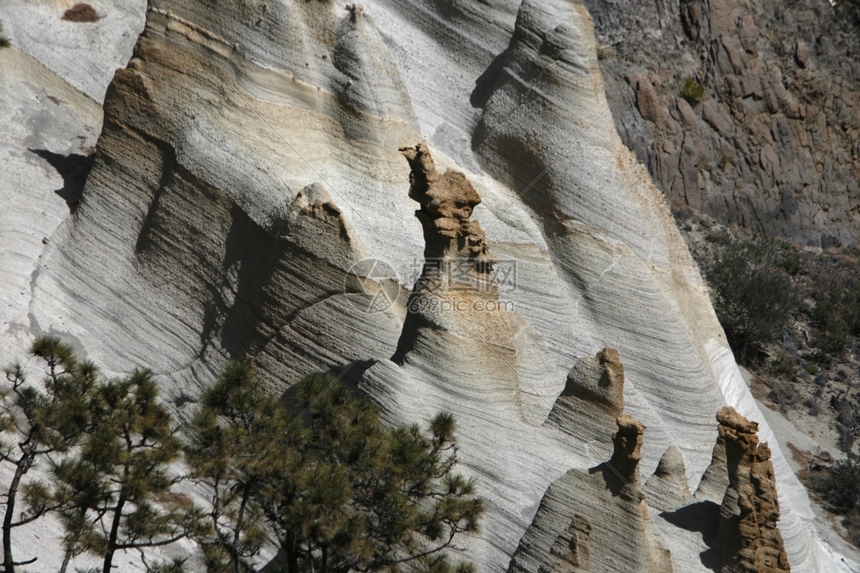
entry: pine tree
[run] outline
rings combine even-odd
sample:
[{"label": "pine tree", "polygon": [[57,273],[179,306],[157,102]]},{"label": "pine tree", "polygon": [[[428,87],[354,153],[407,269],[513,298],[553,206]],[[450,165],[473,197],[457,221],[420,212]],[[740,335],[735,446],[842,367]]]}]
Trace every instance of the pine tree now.
[{"label": "pine tree", "polygon": [[[16,564],[13,558],[11,537],[13,528],[32,522],[53,508],[43,500],[33,504],[16,521],[14,516],[18,492],[22,485],[21,480],[41,457],[56,452],[65,452],[77,443],[90,424],[89,401],[96,377],[96,367],[90,362],[79,362],[71,348],[55,337],[41,337],[32,344],[31,353],[44,361],[47,371],[43,382],[44,392],[27,383],[19,364],[5,370],[6,379],[10,386],[2,390],[2,405],[0,409],[0,430],[12,439],[0,445],[0,460],[13,465],[15,469],[6,494],[5,513],[2,526],[3,550],[3,565],[5,573],[13,573]],[[23,487],[28,496],[43,489],[42,484],[34,483]]]},{"label": "pine tree", "polygon": [[[377,408],[365,398],[356,398],[326,374],[305,378],[299,385],[299,404],[310,411],[310,462],[300,476],[295,495],[282,496],[290,488],[278,487],[269,490],[264,507],[286,506],[286,510],[267,512],[270,520],[275,521],[288,559],[287,572],[314,571],[322,573],[356,571],[364,572],[409,570],[442,573],[453,569],[446,550],[454,549],[457,536],[466,532],[476,532],[484,509],[482,500],[474,496],[474,483],[453,472],[457,459],[454,418],[442,412],[429,421],[429,437],[416,425],[387,429],[382,427]],[[470,570],[470,564],[461,561],[455,566],[458,571]]]},{"label": "pine tree", "polygon": [[167,466],[181,457],[183,444],[179,439],[170,414],[158,399],[158,391],[150,371],[137,369],[129,378],[98,383],[93,401],[94,429],[84,440],[79,450],[56,464],[53,470],[54,486],[49,496],[61,508],[60,514],[66,529],[65,543],[68,554],[87,552],[103,555],[103,573],[110,573],[115,551],[167,545],[200,531],[199,511],[180,502],[168,502],[171,486],[177,481],[169,473]]},{"label": "pine tree", "polygon": [[264,515],[285,556],[283,567],[287,573],[332,573],[388,571],[421,571],[440,573],[470,570],[468,563],[452,565],[447,557],[460,533],[477,531],[483,508],[482,500],[474,495],[474,483],[452,472],[457,462],[453,417],[440,413],[431,422],[428,436],[418,426],[384,429],[375,406],[364,398],[355,397],[328,375],[306,377],[298,386],[298,404],[305,409],[302,415],[288,412],[271,399],[263,396],[248,364],[232,364],[206,394],[195,420],[188,460],[198,480],[205,477],[214,493],[210,518],[217,520],[215,539],[203,540],[211,548],[218,547],[218,561],[209,561],[210,571],[247,571],[247,560],[259,546],[259,532],[252,531],[250,515]]},{"label": "pine tree", "polygon": [[[267,531],[261,526],[262,516],[253,494],[262,487],[261,479],[269,459],[267,448],[274,437],[298,447],[303,441],[302,428],[295,426],[287,431],[286,410],[274,399],[263,395],[251,366],[246,362],[235,362],[225,368],[214,385],[201,396],[201,407],[192,420],[191,438],[186,449],[186,459],[191,469],[190,478],[211,491],[210,508],[207,514],[210,530],[196,539],[202,548],[207,569],[214,573],[239,573],[253,570],[250,559],[258,553],[267,536]],[[264,459],[255,461],[252,456],[261,451]]]},{"label": "pine tree", "polygon": [[738,361],[745,362],[750,351],[771,340],[784,329],[791,317],[791,311],[797,303],[792,288],[791,280],[780,268],[783,256],[777,245],[765,242],[756,244],[748,243],[735,243],[730,245],[717,257],[712,275],[714,290],[714,308]]}]

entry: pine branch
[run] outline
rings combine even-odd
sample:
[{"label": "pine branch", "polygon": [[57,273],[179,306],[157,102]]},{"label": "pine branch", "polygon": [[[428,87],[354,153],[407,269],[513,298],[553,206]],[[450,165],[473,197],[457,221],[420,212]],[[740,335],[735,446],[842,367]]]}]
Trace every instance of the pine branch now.
[{"label": "pine branch", "polygon": [[184,532],[173,537],[164,540],[130,544],[117,544],[116,548],[120,550],[157,547],[168,545],[176,542],[188,536],[188,532]]}]

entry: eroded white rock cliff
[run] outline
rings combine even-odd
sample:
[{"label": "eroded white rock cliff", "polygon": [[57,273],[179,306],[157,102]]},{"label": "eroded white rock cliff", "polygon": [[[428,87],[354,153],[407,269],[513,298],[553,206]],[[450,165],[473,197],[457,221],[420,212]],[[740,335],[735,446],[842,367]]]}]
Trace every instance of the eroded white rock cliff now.
[{"label": "eroded white rock cliff", "polygon": [[[770,444],[780,506],[779,526],[793,572],[858,570],[831,551],[816,533],[806,493],[794,477],[735,365],[705,288],[659,191],[616,133],[597,62],[592,22],[582,3],[563,0],[368,1],[361,9],[324,1],[151,0],[133,56],[107,87],[105,71],[70,70],[33,47],[29,53],[97,101],[105,85],[104,121],[89,179],[74,212],[52,194],[57,177],[31,178],[34,194],[20,192],[21,182],[44,166],[25,151],[48,104],[23,105],[20,93],[27,57],[16,49],[2,52],[4,113],[20,132],[7,147],[14,169],[0,176],[0,191],[12,202],[0,238],[8,281],[2,291],[4,336],[12,359],[35,333],[54,332],[76,342],[111,373],[139,364],[153,367],[181,416],[191,412],[193,399],[226,358],[250,357],[277,392],[312,370],[334,369],[369,393],[391,423],[416,422],[447,409],[458,419],[462,461],[489,505],[481,535],[467,542],[480,571],[506,571],[541,507],[567,491],[566,480],[585,480],[562,541],[582,547],[576,559],[602,572],[611,548],[594,544],[605,529],[588,511],[613,495],[590,470],[610,460],[615,418],[624,412],[645,426],[631,480],[645,500],[618,505],[619,514],[638,512],[627,562],[638,570],[706,571],[702,535],[659,517],[694,492],[710,463],[718,432],[714,414],[728,404],[759,425],[759,437]],[[440,229],[455,246],[432,256],[455,262],[466,260],[482,288],[436,299],[437,309],[410,308],[410,291],[425,269],[428,203],[408,190],[417,170],[399,152],[423,143],[440,176],[466,181],[477,197],[456,195]],[[617,371],[623,363],[623,406],[606,398],[612,424],[569,407],[591,371]],[[98,106],[79,95],[68,95],[70,133],[98,126]],[[24,20],[8,19],[12,40],[37,35]],[[67,155],[71,144],[34,143],[36,148]],[[516,274],[482,276],[488,263]],[[469,243],[479,232],[483,245],[472,259]],[[39,92],[68,89],[55,77]],[[368,258],[383,261],[388,273],[360,263]],[[471,305],[463,315],[451,302],[455,296]],[[677,497],[662,491],[681,480]]]}]

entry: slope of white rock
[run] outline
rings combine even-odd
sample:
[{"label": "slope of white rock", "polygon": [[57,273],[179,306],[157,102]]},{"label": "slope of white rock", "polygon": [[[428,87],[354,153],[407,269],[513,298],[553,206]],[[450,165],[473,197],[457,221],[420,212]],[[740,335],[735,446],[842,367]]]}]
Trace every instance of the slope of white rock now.
[{"label": "slope of white rock", "polygon": [[116,69],[124,67],[130,57],[133,46],[144,25],[144,12],[141,0],[88,0],[100,18],[95,22],[74,22],[62,19],[64,12],[76,4],[76,0],[4,0],[0,5],[0,20],[4,23],[6,34],[15,46],[41,62],[65,81],[99,103],[103,101],[106,89]]},{"label": "slope of white rock", "polygon": [[[22,352],[32,335],[52,331],[73,340],[110,373],[141,365],[153,367],[181,416],[191,413],[193,398],[226,358],[251,357],[277,390],[314,370],[334,368],[369,392],[392,424],[424,420],[440,409],[457,417],[464,470],[476,478],[489,506],[480,536],[467,542],[480,571],[505,571],[550,485],[573,469],[586,471],[609,458],[609,439],[588,444],[544,424],[572,367],[606,346],[617,348],[626,373],[625,411],[646,426],[639,469],[644,484],[669,446],[679,450],[692,492],[708,465],[717,434],[715,414],[726,403],[760,424],[762,440],[771,443],[782,512],[780,525],[793,572],[858,571],[817,537],[805,492],[789,468],[734,364],[703,284],[659,192],[616,135],[597,64],[591,20],[581,3],[561,0],[366,1],[362,11],[327,2],[150,0],[146,28],[126,69],[117,73],[105,98],[105,121],[86,188],[74,215],[53,190],[62,187],[60,178],[25,149],[32,145],[64,156],[92,146],[101,122],[99,107],[70,88],[62,114],[20,78],[26,55],[0,51],[3,84],[1,115],[19,134],[1,142],[11,167],[0,172],[0,193],[10,207],[0,213],[1,317],[7,360]],[[445,320],[443,328],[407,333],[407,294],[422,269],[425,238],[408,195],[409,167],[397,149],[426,140],[439,167],[463,170],[483,201],[475,211],[495,258],[516,269],[515,289],[500,289],[501,302],[511,303],[504,332],[489,331],[498,321]],[[94,3],[97,10],[118,19],[67,28],[70,47],[47,50],[43,46],[62,45],[61,3],[10,3],[0,4],[0,17],[15,44],[98,102],[115,67],[126,64],[144,7],[138,2]],[[676,571],[707,571],[688,544],[691,532],[658,521]],[[352,264],[366,258],[384,259],[397,276],[367,280]],[[391,306],[367,313],[381,291],[396,298]],[[403,335],[412,345],[396,362],[391,360]],[[82,65],[71,65],[67,54],[80,54]],[[30,142],[46,133],[56,140]]]},{"label": "slope of white rock", "polygon": [[[94,150],[102,122],[102,109],[96,102],[71,86],[36,59],[14,47],[0,51],[0,122],[6,129],[0,143],[0,189],[3,207],[0,211],[0,321],[3,342],[0,348],[0,366],[5,367],[14,361],[21,361],[31,380],[38,380],[43,374],[37,361],[22,359],[34,336],[40,334],[59,334],[83,353],[87,350],[89,338],[73,339],[63,323],[48,323],[44,330],[34,315],[29,314],[33,284],[43,268],[42,255],[55,232],[70,217],[70,206],[67,201],[81,182],[76,172]],[[36,557],[37,561],[28,567],[33,571],[57,571],[63,556],[57,540],[64,534],[60,522],[49,516],[14,530],[13,537],[16,559],[23,561]],[[116,564],[124,570],[142,570],[139,557],[135,552],[119,555]],[[154,552],[150,557],[155,559],[181,555],[194,549],[190,543],[183,543],[164,551]],[[101,564],[96,556],[81,556],[73,562],[75,566],[88,569]],[[12,477],[12,466],[3,463],[0,467],[0,484],[8,484]],[[43,467],[35,467],[25,479],[44,478]]]}]

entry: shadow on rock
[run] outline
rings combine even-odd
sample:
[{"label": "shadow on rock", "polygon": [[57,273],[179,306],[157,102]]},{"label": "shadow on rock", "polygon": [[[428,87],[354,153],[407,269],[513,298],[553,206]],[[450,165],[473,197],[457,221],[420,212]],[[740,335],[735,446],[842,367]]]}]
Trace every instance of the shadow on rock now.
[{"label": "shadow on rock", "polygon": [[616,468],[609,462],[605,462],[588,469],[588,473],[591,475],[598,473],[602,476],[606,487],[614,498],[622,494],[625,487],[630,485],[630,482],[622,476]]},{"label": "shadow on rock", "polygon": [[88,155],[71,154],[66,156],[46,150],[39,150],[29,149],[29,151],[46,160],[63,177],[64,183],[63,187],[55,191],[66,203],[71,213],[75,212],[80,201],[87,178],[94,164],[95,155]]},{"label": "shadow on rock", "polygon": [[721,567],[721,557],[715,546],[719,524],[720,506],[712,501],[703,501],[685,506],[673,512],[664,512],[659,515],[668,522],[684,530],[701,533],[703,541],[710,548],[700,554],[702,564],[709,569],[717,572]]},{"label": "shadow on rock", "polygon": [[[376,360],[356,360],[348,364],[332,368],[327,372],[336,378],[338,383],[344,386],[354,394],[360,394],[359,383],[365,372],[378,362]],[[281,403],[288,407],[293,407],[299,403],[298,392],[298,384],[293,384],[281,394]],[[304,421],[309,422],[309,417]]]}]

